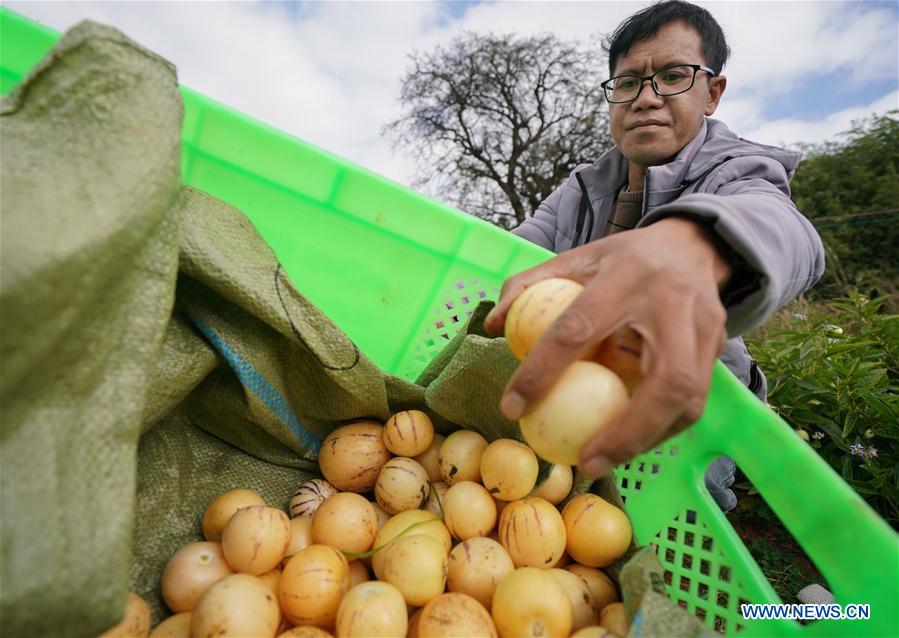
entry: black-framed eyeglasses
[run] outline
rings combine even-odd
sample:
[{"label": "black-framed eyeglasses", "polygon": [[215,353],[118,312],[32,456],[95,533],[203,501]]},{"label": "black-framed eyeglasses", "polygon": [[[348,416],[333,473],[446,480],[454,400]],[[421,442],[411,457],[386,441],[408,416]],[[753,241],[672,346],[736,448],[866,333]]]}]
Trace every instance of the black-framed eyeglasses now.
[{"label": "black-framed eyeglasses", "polygon": [[704,71],[714,77],[716,73],[708,67],[696,64],[680,64],[664,68],[649,76],[627,75],[620,75],[607,80],[601,84],[606,98],[609,103],[625,103],[635,100],[641,92],[644,82],[649,81],[654,92],[660,97],[668,97],[689,91],[693,87],[697,71]]}]

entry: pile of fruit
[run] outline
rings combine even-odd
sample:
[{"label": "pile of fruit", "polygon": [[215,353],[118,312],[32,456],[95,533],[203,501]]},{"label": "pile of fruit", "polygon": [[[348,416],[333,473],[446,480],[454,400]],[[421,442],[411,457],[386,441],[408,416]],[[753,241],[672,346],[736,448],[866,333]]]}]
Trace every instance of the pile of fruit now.
[{"label": "pile of fruit", "polygon": [[[269,506],[251,489],[234,489],[221,494],[205,510],[202,527],[205,541],[188,544],[173,555],[162,573],[162,597],[173,614],[149,633],[149,608],[137,597],[124,623],[105,635],[195,636],[369,637],[382,636],[613,636],[626,634],[623,610],[612,581],[600,570],[624,554],[631,542],[631,526],[623,512],[588,492],[567,499],[574,481],[571,466],[554,464],[548,478],[537,487],[538,459],[529,446],[510,438],[488,442],[475,431],[458,430],[445,437],[437,433],[425,412],[407,411],[394,414],[385,425],[363,420],[337,428],[324,441],[318,457],[323,478],[301,484],[288,505],[290,514]],[[134,613],[143,616],[144,631],[129,618]]]},{"label": "pile of fruit", "polygon": [[[590,492],[571,496],[574,464],[581,445],[597,430],[597,422],[579,421],[570,398],[562,401],[561,422],[538,408],[521,430],[530,445],[506,437],[489,442],[476,431],[461,429],[446,436],[436,433],[428,415],[415,409],[394,414],[385,424],[364,420],[337,427],[324,441],[317,458],[322,476],[298,487],[286,512],[269,506],[251,489],[225,491],[206,508],[201,525],[206,540],[185,545],[169,559],[160,581],[163,599],[173,614],[150,631],[150,610],[144,601],[132,593],[125,620],[103,636],[197,637],[242,636],[292,638],[338,636],[366,638],[380,637],[571,636],[578,638],[623,636],[628,632],[624,611],[614,584],[602,570],[624,555],[631,543],[632,527],[624,512]],[[547,304],[560,313],[559,289],[569,295],[575,283],[551,279],[542,300],[532,293],[508,315],[509,345],[521,359],[548,324]],[[612,401],[627,400],[627,384],[595,361],[583,361],[590,374],[610,379]],[[538,486],[538,455],[556,464]],[[553,391],[566,393],[564,378]],[[594,382],[588,395],[601,395]]]}]

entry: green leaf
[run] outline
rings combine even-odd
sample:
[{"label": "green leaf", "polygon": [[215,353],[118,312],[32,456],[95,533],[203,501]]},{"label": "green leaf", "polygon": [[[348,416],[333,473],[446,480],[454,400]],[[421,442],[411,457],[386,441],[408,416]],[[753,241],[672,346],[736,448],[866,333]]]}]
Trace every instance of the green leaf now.
[{"label": "green leaf", "polygon": [[847,438],[854,431],[854,427],[858,420],[858,412],[848,412],[844,425],[842,433],[842,438]]},{"label": "green leaf", "polygon": [[843,478],[848,480],[852,478],[852,461],[851,457],[847,456],[843,461],[841,475],[842,473]]},{"label": "green leaf", "polygon": [[795,426],[811,423],[817,425],[827,433],[836,438],[841,438],[842,434],[841,430],[837,424],[831,419],[807,410],[800,410],[796,409],[793,413],[794,420],[792,424]]},{"label": "green leaf", "polygon": [[846,481],[853,489],[861,494],[865,494],[874,495],[878,493],[878,490],[870,488],[865,482],[850,479],[846,479]]},{"label": "green leaf", "polygon": [[827,349],[826,356],[832,356],[838,354],[849,352],[863,348],[876,345],[878,342],[869,340],[870,341],[853,342],[837,344],[832,346]]}]

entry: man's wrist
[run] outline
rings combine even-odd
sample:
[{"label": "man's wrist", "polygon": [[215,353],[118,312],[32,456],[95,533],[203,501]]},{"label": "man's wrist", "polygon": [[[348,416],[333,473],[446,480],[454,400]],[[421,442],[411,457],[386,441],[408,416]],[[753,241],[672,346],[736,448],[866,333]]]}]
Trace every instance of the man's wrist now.
[{"label": "man's wrist", "polygon": [[676,229],[695,239],[694,246],[701,247],[706,254],[711,272],[719,290],[723,290],[727,285],[733,273],[733,266],[727,258],[727,252],[726,247],[717,235],[703,221],[684,216],[672,216],[660,220],[655,224],[662,224],[671,229]]}]

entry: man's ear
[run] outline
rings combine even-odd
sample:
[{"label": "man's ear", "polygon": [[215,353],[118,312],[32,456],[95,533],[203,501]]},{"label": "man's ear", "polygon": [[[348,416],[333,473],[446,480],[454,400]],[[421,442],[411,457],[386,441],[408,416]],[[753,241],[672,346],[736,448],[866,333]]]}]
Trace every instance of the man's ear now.
[{"label": "man's ear", "polygon": [[710,79],[709,94],[704,113],[707,117],[713,115],[717,108],[721,98],[726,88],[727,80],[725,76],[715,76]]}]

